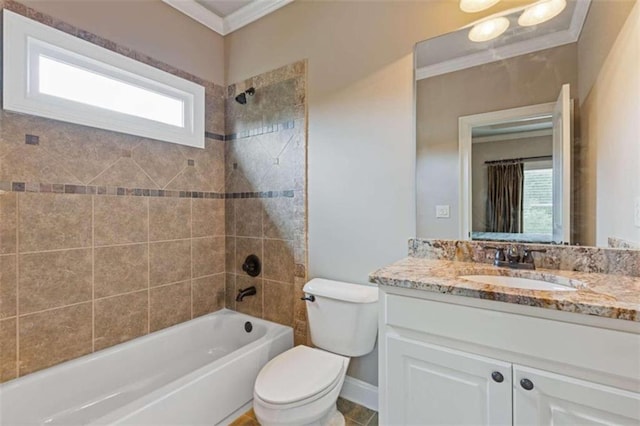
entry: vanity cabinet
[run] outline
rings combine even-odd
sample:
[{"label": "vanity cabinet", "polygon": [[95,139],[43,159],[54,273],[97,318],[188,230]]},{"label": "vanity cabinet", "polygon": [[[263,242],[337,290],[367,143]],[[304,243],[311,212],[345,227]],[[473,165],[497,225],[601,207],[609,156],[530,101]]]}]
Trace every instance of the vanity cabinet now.
[{"label": "vanity cabinet", "polygon": [[511,409],[511,365],[508,363],[400,337],[390,337],[387,341],[388,382],[388,425],[510,425],[512,420]]},{"label": "vanity cabinet", "polygon": [[[515,425],[612,425],[640,425],[640,394],[531,368],[514,365],[513,370],[514,383],[513,392],[513,421]],[[527,380],[523,383],[527,388],[522,387],[521,381]]]},{"label": "vanity cabinet", "polygon": [[[523,313],[498,311],[493,308],[497,302],[475,301],[475,306],[465,306],[455,303],[469,298],[440,295],[431,296],[441,300],[425,299],[430,293],[415,290],[387,289],[381,286],[379,407],[381,425],[562,425],[605,424],[640,425],[640,335],[634,325],[628,330],[619,330],[532,316],[532,307]],[[410,297],[416,292],[420,297]]]}]

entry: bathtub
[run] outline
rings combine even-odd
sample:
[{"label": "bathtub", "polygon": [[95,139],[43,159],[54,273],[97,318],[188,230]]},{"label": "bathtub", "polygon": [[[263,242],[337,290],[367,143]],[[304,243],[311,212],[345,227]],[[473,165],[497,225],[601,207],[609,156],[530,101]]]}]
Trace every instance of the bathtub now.
[{"label": "bathtub", "polygon": [[[290,328],[225,309],[44,370],[8,382],[0,386],[0,424],[7,425],[201,425],[226,424],[250,406],[253,395],[253,385],[259,371],[270,359],[293,346],[293,332]],[[251,322],[251,332],[246,331],[246,322]]]}]

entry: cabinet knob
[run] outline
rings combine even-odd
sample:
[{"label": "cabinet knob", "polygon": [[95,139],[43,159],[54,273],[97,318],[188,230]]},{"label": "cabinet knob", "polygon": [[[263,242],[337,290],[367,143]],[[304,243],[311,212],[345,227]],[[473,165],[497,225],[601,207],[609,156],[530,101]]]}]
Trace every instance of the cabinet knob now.
[{"label": "cabinet knob", "polygon": [[500,372],[496,371],[492,372],[491,376],[494,381],[498,383],[502,383],[504,381],[504,377]]},{"label": "cabinet knob", "polygon": [[533,382],[528,379],[524,378],[526,379],[521,379],[520,384],[522,388],[528,391],[532,390],[534,387],[534,386]]}]

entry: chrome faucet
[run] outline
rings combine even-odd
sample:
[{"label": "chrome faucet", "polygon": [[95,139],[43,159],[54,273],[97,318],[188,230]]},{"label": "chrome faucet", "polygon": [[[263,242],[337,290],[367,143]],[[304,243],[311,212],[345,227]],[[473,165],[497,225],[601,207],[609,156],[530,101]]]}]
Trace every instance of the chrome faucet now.
[{"label": "chrome faucet", "polygon": [[511,246],[507,249],[507,253],[505,254],[505,247],[484,246],[483,249],[488,250],[494,250],[496,251],[493,263],[495,266],[502,267],[508,267],[514,269],[520,269],[535,270],[535,261],[532,254],[533,252],[545,253],[546,249],[531,249],[525,247],[521,255],[517,246]]},{"label": "chrome faucet", "polygon": [[240,302],[243,301],[244,297],[248,296],[252,296],[257,294],[256,286],[252,286],[244,289],[240,289],[236,298],[236,302]]}]

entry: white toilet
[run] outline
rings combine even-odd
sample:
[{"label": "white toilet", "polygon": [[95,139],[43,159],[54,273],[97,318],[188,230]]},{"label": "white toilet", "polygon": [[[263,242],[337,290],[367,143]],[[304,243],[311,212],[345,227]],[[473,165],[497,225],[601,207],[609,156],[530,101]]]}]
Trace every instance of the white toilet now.
[{"label": "white toilet", "polygon": [[339,426],[344,425],[344,417],[337,411],[336,402],[342,388],[350,358],[365,355],[373,350],[377,334],[377,311],[378,287],[360,285],[321,279],[313,279],[304,286],[311,339],[316,348],[297,346],[277,356],[264,366],[257,377],[254,389],[254,411],[258,420],[263,426],[282,425],[298,425]]}]

